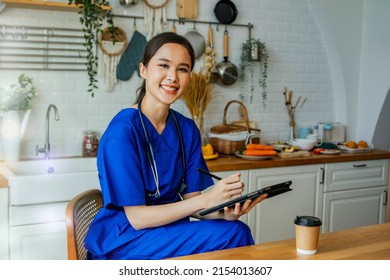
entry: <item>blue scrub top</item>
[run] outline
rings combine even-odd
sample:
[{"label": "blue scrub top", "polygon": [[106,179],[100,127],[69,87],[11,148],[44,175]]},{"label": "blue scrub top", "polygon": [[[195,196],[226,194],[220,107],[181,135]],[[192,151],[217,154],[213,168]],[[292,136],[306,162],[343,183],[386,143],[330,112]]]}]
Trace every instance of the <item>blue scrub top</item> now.
[{"label": "blue scrub top", "polygon": [[122,206],[151,205],[170,203],[180,200],[177,191],[183,176],[183,172],[186,172],[187,193],[202,191],[213,184],[212,179],[208,176],[198,172],[196,168],[208,169],[201,153],[201,139],[199,131],[193,120],[186,117],[173,110],[179,125],[183,140],[186,165],[187,170],[183,171],[182,154],[178,132],[173,117],[169,115],[165,129],[160,135],[145,115],[142,116],[149,139],[152,145],[158,169],[160,198],[148,195],[156,193],[156,187],[147,153],[148,146],[142,126],[138,109],[128,108],[122,110],[113,118],[102,137],[99,144],[97,160],[99,179],[104,201],[104,206],[97,215],[91,225],[85,241],[86,248],[95,255],[103,255],[143,235],[150,229],[136,230],[130,225]]}]

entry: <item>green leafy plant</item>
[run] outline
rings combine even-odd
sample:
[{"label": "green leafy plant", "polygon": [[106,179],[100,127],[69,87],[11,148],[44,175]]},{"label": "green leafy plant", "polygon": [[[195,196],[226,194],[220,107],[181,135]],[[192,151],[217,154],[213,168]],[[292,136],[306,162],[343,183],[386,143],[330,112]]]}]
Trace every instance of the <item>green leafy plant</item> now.
[{"label": "green leafy plant", "polygon": [[[242,44],[241,52],[241,56],[240,73],[239,78],[241,82],[241,89],[240,98],[243,102],[245,98],[244,92],[245,80],[249,71],[250,85],[250,90],[249,101],[251,105],[253,102],[254,93],[256,88],[255,79],[256,74],[258,75],[257,85],[261,90],[262,102],[263,106],[266,107],[267,95],[267,89],[268,67],[268,61],[269,55],[265,43],[261,42],[257,39],[251,38]],[[256,73],[257,69],[258,73]]]},{"label": "green leafy plant", "polygon": [[30,102],[33,98],[37,96],[36,89],[35,85],[33,83],[33,79],[29,77],[22,73],[18,78],[18,84],[13,84],[7,89],[0,87],[0,111],[18,110],[22,111],[26,111],[31,108]]},{"label": "green leafy plant", "polygon": [[109,0],[68,0],[68,4],[77,4],[79,8],[78,13],[80,16],[80,22],[83,26],[84,37],[85,41],[84,45],[87,51],[87,61],[86,63],[89,80],[88,91],[94,98],[94,91],[98,88],[96,79],[98,66],[98,55],[95,50],[98,43],[99,35],[103,31],[102,27],[104,22],[108,23],[112,38],[115,38],[115,30],[112,9],[104,9],[102,8],[110,6]]}]

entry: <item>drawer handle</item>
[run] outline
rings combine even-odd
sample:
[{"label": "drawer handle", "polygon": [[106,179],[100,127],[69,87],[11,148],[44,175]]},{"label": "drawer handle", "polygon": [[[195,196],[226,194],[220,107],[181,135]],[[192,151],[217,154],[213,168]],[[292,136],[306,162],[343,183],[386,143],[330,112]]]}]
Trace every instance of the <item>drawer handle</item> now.
[{"label": "drawer handle", "polygon": [[385,194],[383,205],[386,206],[387,204],[388,197],[388,193],[385,189],[384,192],[384,196]]},{"label": "drawer handle", "polygon": [[320,168],[321,170],[322,176],[321,177],[321,181],[318,183],[323,184],[324,184],[325,176],[325,169],[324,168]]},{"label": "drawer handle", "polygon": [[364,164],[354,164],[353,167],[357,167],[357,168],[361,167],[365,167],[368,165]]}]

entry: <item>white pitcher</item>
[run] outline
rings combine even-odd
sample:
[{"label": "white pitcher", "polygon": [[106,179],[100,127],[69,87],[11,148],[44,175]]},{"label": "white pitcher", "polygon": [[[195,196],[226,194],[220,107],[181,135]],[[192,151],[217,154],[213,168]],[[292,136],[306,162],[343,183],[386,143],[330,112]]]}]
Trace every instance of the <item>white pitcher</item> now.
[{"label": "white pitcher", "polygon": [[2,136],[4,161],[9,162],[19,161],[20,157],[20,149],[23,136],[24,136],[25,130],[31,114],[31,110],[29,108],[22,116],[22,112],[17,110],[10,110],[2,113],[2,117],[1,138]]},{"label": "white pitcher", "polygon": [[318,134],[308,134],[307,137],[307,139],[309,139],[317,141],[316,144],[318,146],[322,144],[322,140],[319,136]]}]

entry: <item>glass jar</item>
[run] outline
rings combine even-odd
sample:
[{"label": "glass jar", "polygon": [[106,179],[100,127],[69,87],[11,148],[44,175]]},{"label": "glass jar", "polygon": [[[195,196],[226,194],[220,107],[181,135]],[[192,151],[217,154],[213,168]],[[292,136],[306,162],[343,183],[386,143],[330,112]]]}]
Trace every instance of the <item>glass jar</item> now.
[{"label": "glass jar", "polygon": [[83,131],[82,154],[82,155],[87,157],[90,156],[96,156],[97,154],[98,147],[99,141],[98,136],[98,132],[93,130],[85,130],[87,131]]},{"label": "glass jar", "polygon": [[332,142],[332,133],[333,125],[330,123],[325,123],[323,127],[323,141],[324,143],[328,143]]}]

